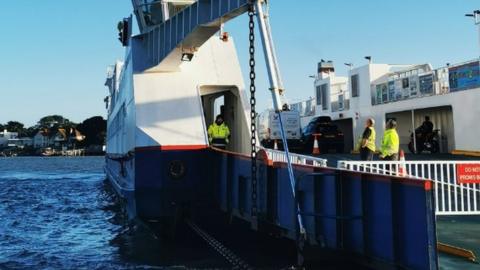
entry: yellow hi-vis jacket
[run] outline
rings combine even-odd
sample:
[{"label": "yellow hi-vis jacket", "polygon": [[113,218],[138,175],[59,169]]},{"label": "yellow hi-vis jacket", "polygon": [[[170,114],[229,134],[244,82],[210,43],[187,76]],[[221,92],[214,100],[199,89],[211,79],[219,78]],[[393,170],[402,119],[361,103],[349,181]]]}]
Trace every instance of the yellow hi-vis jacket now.
[{"label": "yellow hi-vis jacket", "polygon": [[[374,128],[372,127],[367,127],[369,128],[371,132],[369,138],[367,139],[367,143],[365,147],[374,152],[376,151],[376,143],[375,145],[376,137],[376,132]],[[356,145],[355,146],[355,151],[359,151],[361,150],[363,146],[363,142],[364,138],[363,137],[363,133],[362,133],[359,138]]]},{"label": "yellow hi-vis jacket", "polygon": [[367,148],[373,152],[377,151],[376,150],[375,139],[376,141],[376,132],[374,128],[373,127],[369,127],[369,128],[371,131],[371,133],[368,139],[367,140],[366,148]]},{"label": "yellow hi-vis jacket", "polygon": [[380,151],[380,156],[383,157],[390,156],[398,153],[399,151],[399,137],[397,131],[394,129],[388,129],[386,130],[385,130]]},{"label": "yellow hi-vis jacket", "polygon": [[230,134],[229,128],[223,123],[220,125],[216,125],[218,124],[214,123],[209,126],[208,131],[209,142],[212,142],[213,139],[225,139],[226,143],[228,143],[229,142],[228,138]]}]

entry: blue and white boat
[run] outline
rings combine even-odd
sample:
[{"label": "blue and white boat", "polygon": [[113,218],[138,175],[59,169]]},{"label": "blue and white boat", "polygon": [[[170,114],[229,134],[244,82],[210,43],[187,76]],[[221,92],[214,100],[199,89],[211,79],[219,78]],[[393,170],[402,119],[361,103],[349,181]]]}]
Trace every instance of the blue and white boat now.
[{"label": "blue and white boat", "polygon": [[[108,105],[108,124],[105,168],[108,178],[125,204],[130,218],[136,218],[148,223],[176,220],[180,217],[200,218],[211,209],[217,209],[249,223],[255,231],[277,234],[300,244],[305,243],[322,251],[333,251],[342,258],[348,258],[370,266],[405,267],[413,269],[437,269],[435,225],[430,181],[421,182],[403,178],[345,171],[327,168],[324,160],[259,148],[252,138],[251,101],[247,95],[233,39],[222,32],[222,25],[254,8],[251,18],[256,17],[268,68],[274,107],[280,112],[280,93],[284,93],[265,7],[267,1],[227,0],[168,0],[146,1],[132,0],[140,34],[131,37],[132,18],[125,19],[119,26],[126,49],[125,58],[109,68],[106,84],[109,88]],[[210,147],[206,129],[218,113],[222,113],[233,134],[225,151]],[[252,148],[258,161],[252,163]]]}]

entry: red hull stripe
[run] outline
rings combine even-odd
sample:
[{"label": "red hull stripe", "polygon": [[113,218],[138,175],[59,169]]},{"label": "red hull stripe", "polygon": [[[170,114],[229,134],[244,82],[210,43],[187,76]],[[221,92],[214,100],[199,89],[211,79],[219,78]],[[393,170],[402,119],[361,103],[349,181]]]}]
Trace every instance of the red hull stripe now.
[{"label": "red hull stripe", "polygon": [[210,146],[206,145],[164,145],[160,146],[156,146],[140,147],[135,148],[135,151],[153,151],[157,150],[162,151],[168,151],[187,150],[199,150],[206,149]]}]

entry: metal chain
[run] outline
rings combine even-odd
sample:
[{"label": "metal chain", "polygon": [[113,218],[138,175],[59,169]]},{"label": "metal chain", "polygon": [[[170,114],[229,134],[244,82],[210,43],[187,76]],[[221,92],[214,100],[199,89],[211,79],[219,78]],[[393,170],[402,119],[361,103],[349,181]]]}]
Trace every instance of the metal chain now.
[{"label": "metal chain", "polygon": [[255,94],[256,90],[255,81],[256,76],[255,69],[255,36],[254,29],[255,31],[254,14],[254,4],[250,3],[248,12],[249,18],[249,51],[250,57],[249,61],[250,71],[250,90],[251,98],[250,96],[251,116],[251,172],[251,183],[252,193],[251,195],[252,203],[251,214],[253,218],[257,216],[257,153],[256,145],[257,141],[256,136],[256,113],[255,109],[256,101]]},{"label": "metal chain", "polygon": [[212,236],[205,231],[201,229],[198,225],[193,222],[189,220],[186,220],[187,225],[194,231],[212,247],[216,251],[230,263],[234,267],[231,269],[244,269],[246,270],[253,269],[249,264],[233,252]]}]

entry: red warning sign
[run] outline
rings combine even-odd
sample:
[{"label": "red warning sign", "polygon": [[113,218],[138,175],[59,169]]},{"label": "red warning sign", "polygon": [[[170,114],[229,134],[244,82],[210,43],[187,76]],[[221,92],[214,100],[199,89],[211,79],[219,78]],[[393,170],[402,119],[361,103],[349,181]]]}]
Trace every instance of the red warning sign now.
[{"label": "red warning sign", "polygon": [[480,164],[457,164],[456,168],[457,182],[460,184],[476,183],[480,183]]}]

